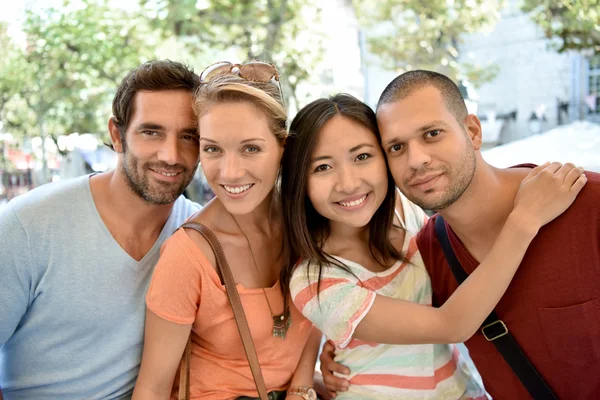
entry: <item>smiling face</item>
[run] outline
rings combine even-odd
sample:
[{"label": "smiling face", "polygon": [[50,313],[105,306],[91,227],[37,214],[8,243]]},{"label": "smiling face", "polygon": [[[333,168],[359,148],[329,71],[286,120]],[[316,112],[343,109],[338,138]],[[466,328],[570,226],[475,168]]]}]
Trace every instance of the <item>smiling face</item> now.
[{"label": "smiling face", "polygon": [[120,167],[128,185],[133,192],[146,201],[152,204],[163,205],[172,203],[180,196],[191,181],[198,165],[198,137],[195,118],[192,107],[192,94],[186,90],[166,90],[154,92],[141,91],[136,94],[134,100],[134,111],[122,141],[117,127],[111,120],[110,129],[115,149],[120,153]]},{"label": "smiling face", "polygon": [[200,161],[208,183],[221,202],[230,213],[240,215],[250,213],[263,203],[274,187],[278,174],[283,148],[271,131],[265,113],[250,102],[229,102],[215,104],[199,118],[200,146]]},{"label": "smiling face", "polygon": [[481,127],[475,115],[468,115],[463,124],[458,122],[455,117],[447,108],[439,90],[432,86],[417,90],[403,99],[380,106],[376,115],[381,134],[382,142],[395,183],[410,200],[424,209],[441,210],[453,204],[467,189],[475,173],[476,161],[476,152],[481,146]]},{"label": "smiling face", "polygon": [[308,179],[307,194],[315,210],[330,221],[330,225],[338,223],[355,227],[363,227],[367,225],[387,195],[388,184],[385,160],[375,134],[360,124],[342,116],[337,115],[327,122],[321,130],[312,156]]}]

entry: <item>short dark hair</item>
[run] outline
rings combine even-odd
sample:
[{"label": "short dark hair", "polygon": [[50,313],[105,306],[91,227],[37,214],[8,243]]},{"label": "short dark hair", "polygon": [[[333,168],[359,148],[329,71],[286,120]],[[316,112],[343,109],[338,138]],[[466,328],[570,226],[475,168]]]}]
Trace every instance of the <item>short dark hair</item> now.
[{"label": "short dark hair", "polygon": [[[330,263],[349,271],[348,267],[327,255],[322,248],[329,234],[329,221],[315,210],[307,194],[307,183],[311,165],[311,159],[321,131],[327,122],[338,115],[349,119],[365,127],[380,141],[381,137],[378,129],[375,114],[369,106],[349,94],[339,94],[331,97],[315,100],[300,110],[291,123],[290,134],[287,139],[282,162],[281,189],[280,193],[281,199],[288,262],[281,270],[281,286],[286,299],[293,270],[300,259],[304,259],[319,269],[317,287],[319,290],[322,267]],[[404,259],[389,241],[389,233],[393,223],[395,200],[395,187],[393,178],[386,164],[388,182],[387,195],[369,223],[369,247],[375,259],[383,265],[390,259]]]},{"label": "short dark hair", "polygon": [[439,90],[448,111],[452,113],[461,125],[468,114],[464,99],[457,85],[451,79],[444,75],[436,72],[424,70],[412,70],[404,73],[395,78],[384,90],[380,97],[377,106],[378,111],[381,106],[398,101],[407,97],[416,91],[431,86]]},{"label": "short dark hair", "polygon": [[154,91],[183,89],[188,91],[193,94],[200,84],[200,77],[190,68],[181,63],[169,60],[151,60],[130,71],[124,78],[120,84],[114,97],[112,105],[113,121],[119,130],[123,141],[131,118],[134,112],[134,97],[140,91]]}]

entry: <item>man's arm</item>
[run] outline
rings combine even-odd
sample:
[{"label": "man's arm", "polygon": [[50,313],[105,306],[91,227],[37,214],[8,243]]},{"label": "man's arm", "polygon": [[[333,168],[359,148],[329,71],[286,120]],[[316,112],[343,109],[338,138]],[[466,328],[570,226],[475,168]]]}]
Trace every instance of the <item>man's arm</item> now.
[{"label": "man's arm", "polygon": [[324,384],[329,392],[331,398],[336,398],[336,392],[344,392],[348,390],[349,382],[347,379],[338,377],[333,374],[335,372],[346,375],[350,375],[350,370],[346,367],[334,361],[335,351],[334,345],[328,340],[324,345],[320,357],[320,368],[322,375]]},{"label": "man's arm", "polygon": [[[0,349],[13,334],[29,305],[33,285],[31,272],[32,264],[30,254],[30,244],[26,233],[10,203],[0,211],[0,258],[0,293],[3,293],[0,297]],[[0,377],[3,373],[0,369]]]}]

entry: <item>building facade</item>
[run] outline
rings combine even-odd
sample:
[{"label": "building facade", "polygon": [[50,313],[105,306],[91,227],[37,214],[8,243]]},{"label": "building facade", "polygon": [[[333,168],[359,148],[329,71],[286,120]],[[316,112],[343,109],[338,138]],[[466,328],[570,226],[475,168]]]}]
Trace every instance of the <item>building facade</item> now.
[{"label": "building facade", "polygon": [[461,56],[496,64],[499,68],[499,72],[495,79],[478,88],[478,114],[484,122],[494,115],[504,121],[501,131],[496,139],[497,143],[504,143],[538,133],[575,120],[583,119],[595,122],[600,122],[598,97],[600,93],[600,57],[571,51],[559,54],[551,45],[551,41],[545,38],[542,31],[532,20],[530,16],[522,12],[519,0],[505,0],[505,6],[501,11],[501,18],[494,30],[487,34],[466,35],[460,48]]},{"label": "building facade", "polygon": [[[493,80],[476,89],[476,95],[472,99],[475,106],[472,110],[481,119],[484,130],[484,145],[489,147],[523,138],[577,120],[585,120],[600,123],[600,56],[573,52],[558,53],[529,15],[521,11],[521,2],[517,0],[505,0],[498,23],[489,33],[480,33],[463,36],[459,49],[460,56],[464,61],[477,62],[483,65],[490,63],[498,66],[498,74]],[[376,105],[379,96],[387,84],[395,77],[396,73],[382,69],[372,54],[367,51],[364,38],[369,32],[361,32],[362,63],[365,82],[364,100],[372,106]]]}]

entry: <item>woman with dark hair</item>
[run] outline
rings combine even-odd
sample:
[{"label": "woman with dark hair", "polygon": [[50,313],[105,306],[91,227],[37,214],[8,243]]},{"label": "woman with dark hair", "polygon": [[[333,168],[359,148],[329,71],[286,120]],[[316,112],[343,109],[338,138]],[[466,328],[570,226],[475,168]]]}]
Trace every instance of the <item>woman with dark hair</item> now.
[{"label": "woman with dark hair", "polygon": [[[381,147],[375,114],[368,106],[351,96],[342,94],[330,98],[316,100],[301,110],[293,120],[282,161],[282,183],[281,194],[285,233],[290,255],[288,266],[281,274],[282,286],[289,289],[296,308],[317,326],[336,346],[336,361],[351,369],[349,391],[338,393],[338,398],[377,398],[461,399],[486,398],[484,389],[475,381],[455,346],[446,343],[463,342],[475,332],[505,292],[537,230],[565,210],[576,196],[563,194],[547,174],[537,174],[547,166],[539,166],[525,179],[515,201],[515,207],[489,254],[477,269],[441,308],[431,307],[432,297],[431,283],[415,241],[416,234],[427,220],[426,214],[396,191]],[[545,197],[540,199],[540,189]]]}]

